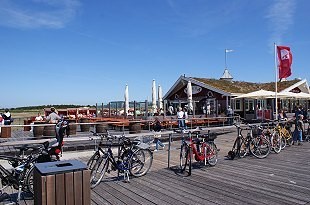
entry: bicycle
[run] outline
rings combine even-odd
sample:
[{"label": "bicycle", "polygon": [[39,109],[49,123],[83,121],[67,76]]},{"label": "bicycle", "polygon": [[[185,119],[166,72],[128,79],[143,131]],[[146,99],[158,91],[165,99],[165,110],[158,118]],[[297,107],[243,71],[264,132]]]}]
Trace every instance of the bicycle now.
[{"label": "bicycle", "polygon": [[47,141],[41,144],[33,145],[25,145],[14,148],[19,150],[18,154],[15,156],[0,155],[0,159],[5,160],[12,166],[12,169],[7,169],[0,164],[0,175],[1,181],[3,188],[0,189],[0,202],[7,199],[9,195],[3,192],[7,187],[12,187],[18,191],[16,202],[17,204],[20,200],[22,191],[29,192],[32,196],[34,195],[33,184],[33,179],[34,163],[40,163],[54,161],[60,159],[59,155],[61,152],[61,148],[63,144],[63,139],[67,126],[66,121],[60,120],[56,125],[56,136],[57,142],[51,146],[49,142]]},{"label": "bicycle", "polygon": [[276,138],[280,137],[281,139],[281,150],[288,146],[292,145],[293,142],[292,133],[290,129],[291,125],[291,122],[275,121],[273,122],[277,122],[274,127],[272,135],[276,137]]},{"label": "bicycle", "polygon": [[280,126],[275,126],[273,130],[273,132],[271,132],[269,126],[269,122],[267,128],[267,129],[265,132],[263,126],[261,125],[257,127],[258,131],[258,135],[259,134],[263,137],[264,137],[269,141],[271,150],[272,150],[277,154],[281,152],[283,146],[283,142],[282,135],[281,135],[278,133],[279,129]]},{"label": "bicycle", "polygon": [[305,122],[309,123],[308,124],[308,126],[306,130],[305,131],[305,137],[304,141],[310,142],[310,125],[309,120],[308,118]]},{"label": "bicycle", "polygon": [[[210,133],[206,134],[200,134],[200,133],[199,129],[195,131],[189,132],[189,142],[184,141],[184,135],[182,141],[182,142],[180,150],[180,168],[181,172],[185,171],[188,166],[189,170],[189,176],[191,173],[192,159],[192,155],[197,162],[204,162],[204,166],[205,165],[209,164],[210,166],[214,166],[217,164],[218,158],[218,150],[214,141],[217,137],[216,135],[211,135]],[[193,141],[191,134],[196,134],[196,137]]]},{"label": "bicycle", "polygon": [[[254,136],[253,134],[253,130],[258,128],[254,125],[248,125],[249,128],[242,128],[241,129],[240,124],[234,124],[237,128],[237,137],[234,143],[232,150],[228,152],[228,158],[233,159],[237,156],[240,158],[244,158],[245,156],[250,154],[260,159],[265,158],[269,155],[270,151],[270,142],[266,138],[261,135]],[[242,134],[243,129],[248,131],[246,136],[245,138]]]},{"label": "bicycle", "polygon": [[[8,194],[4,190],[9,187],[11,187],[19,191],[18,192],[16,202],[18,204],[20,200],[22,191],[28,192],[33,196],[33,175],[34,163],[39,163],[49,161],[51,161],[50,157],[47,150],[49,145],[49,141],[39,145],[26,145],[19,147],[14,147],[19,150],[19,155],[15,156],[0,155],[0,159],[5,160],[12,166],[12,169],[7,169],[0,164],[0,173],[1,183],[3,187],[0,190],[0,202],[8,199],[12,200]],[[25,152],[30,151],[29,155],[25,156]]]},{"label": "bicycle", "polygon": [[[90,184],[91,182],[91,188],[95,188],[102,180],[105,177],[106,173],[110,173],[112,171],[118,171],[118,176],[120,172],[124,174],[124,181],[129,182],[129,175],[136,177],[144,176],[150,170],[152,163],[153,159],[153,155],[149,148],[149,146],[139,140],[134,140],[132,141],[124,136],[113,136],[108,133],[107,135],[100,135],[94,132],[94,135],[101,137],[100,143],[95,152],[87,163],[88,167],[91,171]],[[118,147],[118,155],[114,156],[113,152],[112,147]],[[106,147],[106,150],[103,150],[102,147]]]}]

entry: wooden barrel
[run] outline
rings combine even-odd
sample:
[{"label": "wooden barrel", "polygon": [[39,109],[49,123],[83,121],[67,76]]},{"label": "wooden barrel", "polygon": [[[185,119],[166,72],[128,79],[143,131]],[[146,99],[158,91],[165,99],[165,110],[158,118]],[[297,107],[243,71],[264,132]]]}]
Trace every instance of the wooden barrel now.
[{"label": "wooden barrel", "polygon": [[47,126],[44,126],[43,135],[44,136],[49,136],[56,137],[56,135],[55,124]]},{"label": "wooden barrel", "polygon": [[102,124],[96,124],[96,133],[105,133],[108,129],[108,124],[107,124],[102,121],[98,121],[98,123],[104,123]]},{"label": "wooden barrel", "polygon": [[[84,124],[80,125],[81,131],[82,132],[89,132],[90,128],[90,124],[85,124],[83,125]],[[83,118],[84,119],[80,119],[80,123],[88,123],[91,121],[89,119]]]},{"label": "wooden barrel", "polygon": [[11,137],[11,127],[2,127],[1,130],[1,138],[7,138]]},{"label": "wooden barrel", "polygon": [[141,133],[141,123],[139,122],[130,122],[129,125],[129,132],[130,134]]},{"label": "wooden barrel", "polygon": [[[33,136],[37,138],[41,138],[43,135],[44,126],[33,126]],[[45,122],[39,121],[34,121],[34,125],[41,124],[45,124]]]},{"label": "wooden barrel", "polygon": [[68,133],[65,134],[72,136],[70,135],[76,135],[77,127],[77,125],[72,123],[76,123],[76,120],[66,120],[69,122],[69,126]]},{"label": "wooden barrel", "polygon": [[[31,121],[32,120],[24,120],[24,125],[30,125]],[[31,127],[29,126],[25,126],[24,129],[24,131],[30,131],[31,129]]]}]

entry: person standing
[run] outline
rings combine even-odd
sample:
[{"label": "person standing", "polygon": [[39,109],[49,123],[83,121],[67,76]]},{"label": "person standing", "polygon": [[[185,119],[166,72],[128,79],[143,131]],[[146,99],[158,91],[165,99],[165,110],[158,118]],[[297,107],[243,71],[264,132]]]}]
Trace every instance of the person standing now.
[{"label": "person standing", "polygon": [[296,144],[298,140],[298,145],[302,145],[302,137],[304,129],[303,116],[304,115],[300,114],[298,116],[298,120],[296,122],[295,129],[294,133],[295,133],[293,136],[293,144]]},{"label": "person standing", "polygon": [[228,105],[228,107],[226,113],[226,114],[228,118],[228,124],[231,125],[233,124],[233,111],[231,107],[231,106]]},{"label": "person standing", "polygon": [[12,117],[9,111],[9,109],[5,109],[5,113],[2,114],[2,116],[4,123],[2,124],[7,125],[11,125],[12,121],[13,123]]},{"label": "person standing", "polygon": [[62,118],[56,113],[56,111],[54,107],[51,107],[51,112],[46,119],[47,122],[52,123],[58,123],[56,122]]},{"label": "person standing", "polygon": [[177,114],[178,122],[178,127],[181,129],[185,129],[185,121],[184,117],[185,119],[185,114],[181,107],[179,107],[178,110]]},{"label": "person standing", "polygon": [[163,148],[166,146],[160,141],[161,135],[160,133],[162,128],[161,124],[158,118],[156,116],[153,129],[156,134],[154,136],[154,141],[153,141],[155,144],[155,150],[153,151],[158,151],[158,146],[161,146]]},{"label": "person standing", "polygon": [[210,103],[207,103],[206,109],[206,113],[208,117],[211,113],[211,108]]}]

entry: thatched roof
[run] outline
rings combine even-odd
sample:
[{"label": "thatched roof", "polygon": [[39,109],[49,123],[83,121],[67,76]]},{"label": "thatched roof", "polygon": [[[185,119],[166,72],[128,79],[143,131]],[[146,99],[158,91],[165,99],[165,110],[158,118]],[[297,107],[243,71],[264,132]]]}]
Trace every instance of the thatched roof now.
[{"label": "thatched roof", "polygon": [[[263,83],[257,83],[241,81],[230,81],[214,79],[191,77],[194,79],[203,83],[211,86],[229,93],[247,93],[255,91],[262,89],[271,91],[275,91],[275,82]],[[278,92],[279,92],[295,84],[301,80],[295,79],[294,80],[279,82],[277,83],[278,87]]]}]

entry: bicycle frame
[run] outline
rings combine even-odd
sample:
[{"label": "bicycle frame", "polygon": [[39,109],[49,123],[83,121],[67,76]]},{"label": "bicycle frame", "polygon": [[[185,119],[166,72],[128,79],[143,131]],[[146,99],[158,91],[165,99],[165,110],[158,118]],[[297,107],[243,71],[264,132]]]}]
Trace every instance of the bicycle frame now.
[{"label": "bicycle frame", "polygon": [[[188,143],[183,139],[182,141],[183,145],[188,147],[190,152],[188,156],[186,157],[191,158],[192,156],[194,157],[196,161],[204,161],[204,164],[207,165],[207,160],[211,158],[214,154],[214,150],[212,148],[210,144],[214,142],[210,142],[206,141],[205,140],[203,137],[202,141],[197,141],[198,142],[193,141],[191,133],[189,133],[189,143]],[[199,136],[197,132],[196,135],[196,136],[198,140],[199,140],[198,136]],[[207,150],[212,150],[211,152],[207,152]]]}]

